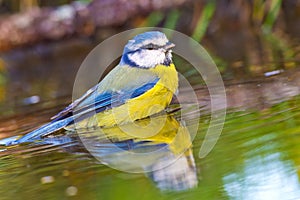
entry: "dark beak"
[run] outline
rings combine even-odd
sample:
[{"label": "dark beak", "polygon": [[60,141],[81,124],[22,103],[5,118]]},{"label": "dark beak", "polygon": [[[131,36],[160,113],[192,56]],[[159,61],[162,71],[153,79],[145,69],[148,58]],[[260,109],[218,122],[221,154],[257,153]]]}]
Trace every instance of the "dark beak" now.
[{"label": "dark beak", "polygon": [[168,42],[163,48],[166,50],[168,50],[176,46],[174,45],[176,44],[169,42]]}]

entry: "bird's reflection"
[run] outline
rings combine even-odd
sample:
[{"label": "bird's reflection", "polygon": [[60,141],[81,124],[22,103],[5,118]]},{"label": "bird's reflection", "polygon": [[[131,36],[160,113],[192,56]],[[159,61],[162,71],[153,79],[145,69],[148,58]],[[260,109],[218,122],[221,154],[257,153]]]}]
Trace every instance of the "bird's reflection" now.
[{"label": "bird's reflection", "polygon": [[[78,151],[82,152],[83,145],[89,152],[93,156],[98,159],[101,163],[122,171],[134,173],[144,173],[162,190],[185,190],[196,187],[198,182],[195,164],[191,146],[191,137],[188,128],[183,125],[184,123],[177,120],[170,114],[162,114],[139,120],[134,122],[108,128],[76,129],[76,135],[74,132],[67,134],[60,132],[36,141],[26,141],[32,145],[57,145],[69,152],[73,153]],[[15,136],[10,138],[1,140],[0,144],[6,146],[16,139]],[[80,140],[76,137],[80,135]]]},{"label": "bird's reflection", "polygon": [[186,190],[197,186],[197,177],[195,164],[191,146],[191,138],[187,127],[184,126],[171,115],[165,114],[164,114],[140,120],[133,123],[128,123],[124,125],[108,128],[89,130],[78,130],[80,136],[83,143],[92,155],[98,159],[103,163],[113,168],[123,171],[136,173],[143,172],[148,175],[161,190]]}]

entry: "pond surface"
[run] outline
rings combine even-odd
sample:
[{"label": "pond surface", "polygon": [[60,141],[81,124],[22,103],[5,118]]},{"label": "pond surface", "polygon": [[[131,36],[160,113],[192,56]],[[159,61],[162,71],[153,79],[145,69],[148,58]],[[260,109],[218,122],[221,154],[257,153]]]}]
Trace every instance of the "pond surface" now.
[{"label": "pond surface", "polygon": [[[204,158],[199,158],[198,153],[206,132],[210,116],[206,115],[201,116],[199,124],[199,130],[193,142],[192,153],[195,160],[195,172],[198,184],[190,189],[179,191],[180,188],[167,189],[156,180],[148,173],[128,173],[119,171],[102,164],[85,149],[78,138],[74,137],[71,141],[60,141],[55,144],[31,143],[1,148],[0,159],[0,199],[23,199],[30,198],[35,199],[39,198],[48,199],[265,199],[300,199],[300,184],[299,180],[300,170],[300,142],[300,97],[296,96],[291,99],[261,110],[249,110],[245,111],[229,110],[222,134],[212,151]],[[10,137],[33,129],[38,125],[48,121],[49,116],[57,112],[59,106],[49,107],[45,110],[4,119],[0,122],[1,136]],[[168,179],[167,172],[162,178]],[[167,184],[174,184],[166,181]]]},{"label": "pond surface", "polygon": [[[88,42],[81,44],[72,42],[64,48],[60,44],[49,47],[46,45],[33,51],[43,51],[41,55],[35,52],[18,52],[7,56],[8,80],[0,84],[0,90],[5,90],[4,98],[0,99],[0,200],[21,199],[166,199],[229,199],[282,200],[300,199],[300,105],[300,92],[299,69],[287,70],[283,74],[273,77],[255,79],[251,77],[244,81],[233,81],[227,85],[228,109],[223,131],[212,151],[205,158],[199,158],[199,152],[207,131],[211,116],[204,106],[199,121],[191,118],[183,124],[176,116],[167,118],[172,126],[169,126],[160,134],[166,138],[154,138],[146,143],[128,141],[117,143],[121,149],[141,151],[157,149],[167,144],[170,150],[159,153],[167,158],[151,165],[146,163],[138,173],[126,173],[110,167],[115,164],[126,170],[132,169],[124,162],[128,155],[120,153],[120,149],[115,149],[108,143],[102,143],[100,149],[101,162],[87,150],[77,134],[64,132],[40,141],[11,146],[4,146],[16,136],[26,134],[47,122],[69,102],[76,73],[83,59],[93,46]],[[199,125],[199,129],[190,148],[175,150],[167,141],[173,137],[172,130],[185,130],[184,124],[188,126]],[[207,105],[208,92],[200,87],[196,92],[202,105]],[[194,83],[199,84],[192,71],[178,69]],[[156,169],[168,162],[175,163],[173,168],[164,167],[151,173],[151,169]],[[183,153],[177,162],[177,151]],[[191,111],[187,111],[187,115],[193,115]]]},{"label": "pond surface", "polygon": [[[209,126],[210,118],[208,103],[209,95],[199,78],[191,71],[184,67],[185,62],[175,56],[174,60],[179,71],[194,85],[201,86],[196,90],[201,106],[200,118],[189,118],[183,122],[178,116],[179,110],[166,117],[168,126],[164,127],[158,136],[144,141],[128,140],[111,142],[106,140],[90,149],[85,147],[84,138],[73,132],[59,132],[43,139],[17,145],[5,146],[10,142],[42,125],[69,103],[76,74],[82,61],[95,45],[110,35],[120,32],[117,27],[100,30],[98,34],[90,38],[75,39],[71,38],[55,43],[45,41],[32,47],[16,49],[0,55],[0,200],[23,199],[140,199],[145,199],[258,200],[300,200],[300,86],[299,5],[294,0],[282,1],[283,5],[278,17],[268,11],[267,4],[281,4],[280,1],[253,1],[256,7],[252,8],[246,3],[224,1],[216,5],[215,19],[208,23],[207,32],[201,43],[210,51],[226,82],[227,102],[228,109],[223,131],[212,151],[202,159],[198,155]],[[195,28],[195,21],[202,8],[196,4],[191,4],[194,8],[181,8],[172,13],[181,17],[181,21],[176,25],[179,30],[190,35]],[[134,160],[123,151],[145,153],[158,149],[164,149],[150,158]],[[165,17],[157,22],[163,25],[171,15],[167,12],[150,15],[149,21],[161,15]],[[176,134],[183,136],[177,140],[184,144],[182,148],[174,148],[170,142]],[[188,138],[186,130],[196,125],[200,125],[195,138]],[[103,134],[99,139],[96,131],[89,131],[86,138],[103,140]],[[138,17],[137,20],[128,20],[125,29],[146,19]],[[123,129],[113,129],[105,132],[120,133]],[[271,17],[278,19],[268,23],[263,22]],[[193,112],[189,110],[185,114],[193,116]],[[123,171],[133,171],[141,173],[128,173]],[[269,16],[262,14],[267,11]]]}]

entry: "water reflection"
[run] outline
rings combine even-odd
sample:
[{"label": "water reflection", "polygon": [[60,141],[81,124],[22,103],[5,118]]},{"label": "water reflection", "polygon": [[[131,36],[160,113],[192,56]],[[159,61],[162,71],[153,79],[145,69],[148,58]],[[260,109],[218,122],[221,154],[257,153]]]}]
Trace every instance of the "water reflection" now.
[{"label": "water reflection", "polygon": [[[262,157],[254,157],[245,161],[245,166],[239,174],[233,173],[228,175],[223,178],[224,182],[224,187],[229,196],[233,199],[240,199],[249,200],[254,198],[257,199],[274,199],[272,200],[281,199],[298,199],[300,196],[300,187],[298,177],[290,162],[284,162],[279,158],[281,157],[280,153],[276,153]],[[243,180],[240,180],[240,177],[243,177]]]},{"label": "water reflection", "polygon": [[[2,148],[0,152],[0,193],[5,195],[2,199],[15,199],[17,194],[21,199],[32,198],[37,199],[41,193],[44,199],[63,199],[66,194],[66,189],[75,185],[78,190],[76,198],[83,199],[216,199],[300,199],[300,185],[299,181],[300,167],[299,151],[300,131],[300,96],[263,110],[245,111],[229,110],[223,132],[212,152],[204,158],[195,157],[195,168],[190,148],[184,145],[178,148],[171,148],[175,141],[184,141],[188,144],[189,138],[184,129],[188,129],[191,135],[190,125],[196,124],[193,119],[185,119],[186,125],[178,118],[177,111],[173,118],[170,114],[166,120],[167,127],[161,129],[161,134],[151,138],[132,138],[132,136],[142,132],[140,128],[129,134],[120,134],[120,130],[116,131],[117,127],[100,131],[94,130],[85,130],[82,138],[95,145],[94,150],[99,159],[94,158],[91,153],[87,151],[77,134],[72,132],[59,132],[54,135],[35,142]],[[0,122],[2,138],[22,134],[20,130],[28,132],[37,125],[47,121],[49,116],[56,113],[58,109],[50,109],[38,115],[31,114],[12,118],[15,124],[12,128],[6,125],[11,123],[9,119]],[[209,124],[210,116],[202,113],[199,126],[200,128],[193,142],[192,149],[197,156]],[[137,169],[146,173],[146,177],[142,174],[124,173],[99,163],[100,159],[105,164],[119,164],[130,169],[138,167],[142,160],[144,164]],[[137,159],[129,166],[126,162],[131,152],[142,154],[146,153],[157,152],[157,159],[152,155],[147,160]],[[151,168],[158,169],[173,161],[172,159],[177,156],[176,149],[181,156],[178,161],[168,167],[151,172]],[[54,183],[44,184],[40,181],[44,177],[54,177]],[[176,191],[182,188],[192,188],[198,179],[198,187],[182,192]],[[183,138],[176,140],[176,136],[181,129]],[[146,119],[139,123],[149,124]],[[153,123],[162,119],[154,118]],[[168,192],[160,193],[167,188]],[[184,154],[179,153],[186,150]],[[192,111],[188,111],[189,116]],[[91,140],[94,136],[95,140]],[[154,159],[155,163],[151,163]]]},{"label": "water reflection", "polygon": [[165,114],[137,121],[136,122],[110,128],[96,129],[88,132],[84,131],[79,134],[83,143],[92,155],[102,162],[116,169],[123,171],[136,173],[141,172],[145,172],[157,185],[161,190],[185,190],[197,186],[197,177],[195,164],[191,148],[191,138],[188,129],[184,126],[171,115],[165,115]]},{"label": "water reflection", "polygon": [[246,116],[241,116],[243,123],[248,123],[244,129],[239,129],[241,133],[245,132],[249,138],[242,143],[241,148],[241,154],[242,158],[239,164],[240,168],[232,172],[226,173],[223,177],[224,188],[228,195],[233,199],[254,199],[299,199],[300,195],[300,184],[297,172],[298,167],[296,162],[300,144],[296,144],[299,139],[299,109],[297,105],[299,102],[299,98],[295,98],[294,100],[282,103],[256,114],[256,116],[259,120],[252,121]]},{"label": "water reflection", "polygon": [[[90,154],[103,164],[118,170],[133,173],[144,173],[162,190],[172,190],[178,191],[190,189],[196,187],[198,183],[197,172],[191,146],[191,137],[188,128],[184,126],[170,114],[161,114],[153,117],[136,121],[136,122],[108,128],[78,129],[74,132],[69,132],[68,134],[60,133],[56,133],[41,140],[36,141],[30,145],[36,145],[39,151],[45,151],[44,147],[57,145],[68,152],[73,153],[77,153],[82,150],[83,144]],[[17,138],[13,137],[0,140],[0,144],[6,145]],[[78,134],[82,142],[79,142]]]}]

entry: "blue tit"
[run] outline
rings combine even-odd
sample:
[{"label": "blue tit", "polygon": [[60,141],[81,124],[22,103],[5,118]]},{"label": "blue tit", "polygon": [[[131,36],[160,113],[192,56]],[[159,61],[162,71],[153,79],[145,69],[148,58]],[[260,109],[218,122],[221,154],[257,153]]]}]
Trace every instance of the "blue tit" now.
[{"label": "blue tit", "polygon": [[150,31],[138,35],[128,42],[125,47],[119,64],[109,73],[105,76],[103,80],[91,89],[80,98],[76,100],[59,113],[53,117],[51,122],[27,134],[16,141],[18,143],[35,140],[61,129],[71,127],[75,123],[81,128],[88,128],[89,126],[108,127],[123,124],[148,117],[165,109],[170,103],[174,94],[178,88],[178,75],[172,60],[172,49],[175,45],[168,40],[166,36],[162,32],[154,31]]}]

